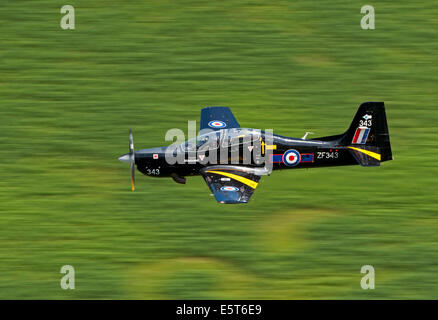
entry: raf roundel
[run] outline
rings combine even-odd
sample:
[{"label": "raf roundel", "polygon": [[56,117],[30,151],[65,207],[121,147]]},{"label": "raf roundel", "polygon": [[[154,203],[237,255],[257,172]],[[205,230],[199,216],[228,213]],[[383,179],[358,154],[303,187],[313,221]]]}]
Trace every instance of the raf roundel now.
[{"label": "raf roundel", "polygon": [[208,123],[208,126],[212,128],[224,128],[226,127],[226,123],[222,121],[218,120],[213,120]]},{"label": "raf roundel", "polygon": [[300,153],[297,151],[293,149],[290,149],[285,152],[282,159],[285,165],[290,166],[295,166],[300,162],[301,158]]},{"label": "raf roundel", "polygon": [[238,191],[239,189],[237,187],[231,186],[224,186],[219,189],[222,191]]}]

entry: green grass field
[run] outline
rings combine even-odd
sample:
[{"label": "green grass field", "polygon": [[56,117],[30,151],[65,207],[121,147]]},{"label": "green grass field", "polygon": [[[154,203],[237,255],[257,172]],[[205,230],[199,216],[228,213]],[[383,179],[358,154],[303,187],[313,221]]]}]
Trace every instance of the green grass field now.
[{"label": "green grass field", "polygon": [[[438,298],[437,138],[438,12],[435,1],[382,1],[371,3],[356,1],[222,1],[215,4],[203,1],[59,1],[37,0],[1,2],[0,10],[0,150],[0,299],[177,299],[202,298],[223,299],[371,299]],[[167,179],[152,179],[137,173],[136,192],[130,192],[129,166],[116,160],[128,150],[128,128],[132,126],[136,149],[166,145],[164,134],[171,128],[187,129],[187,120],[198,120],[202,106],[229,105],[242,126],[265,129],[274,128],[274,133],[300,137],[308,130],[315,132],[314,137],[341,133],[348,127],[359,105],[366,101],[385,101],[394,159],[378,168],[350,167],[276,172],[263,179],[248,205],[218,205],[201,177],[189,178],[185,187]],[[365,4],[373,4],[376,12],[376,30],[362,30],[360,7]],[[62,30],[60,8],[67,3],[76,8],[76,30]],[[61,266],[73,265],[76,272],[76,290],[60,289]],[[362,290],[360,268],[367,264],[375,266],[376,290]]]}]

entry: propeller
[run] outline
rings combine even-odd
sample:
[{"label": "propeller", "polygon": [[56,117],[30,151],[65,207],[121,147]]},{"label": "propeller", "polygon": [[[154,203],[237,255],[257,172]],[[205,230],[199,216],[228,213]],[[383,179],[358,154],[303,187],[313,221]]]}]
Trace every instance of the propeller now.
[{"label": "propeller", "polygon": [[135,189],[135,157],[134,148],[133,137],[131,127],[129,130],[129,143],[130,159],[131,177],[131,186],[133,192]]},{"label": "propeller", "polygon": [[131,175],[131,187],[133,192],[135,189],[135,153],[134,148],[133,137],[131,129],[129,129],[129,153],[122,156],[118,158],[120,161],[124,162],[128,162],[130,163]]}]

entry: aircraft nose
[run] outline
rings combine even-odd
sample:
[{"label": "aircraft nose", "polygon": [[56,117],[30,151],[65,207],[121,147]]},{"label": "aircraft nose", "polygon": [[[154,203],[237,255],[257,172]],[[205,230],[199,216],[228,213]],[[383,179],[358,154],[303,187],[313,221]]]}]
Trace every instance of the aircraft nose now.
[{"label": "aircraft nose", "polygon": [[119,161],[126,162],[130,162],[130,154],[128,153],[118,158]]}]

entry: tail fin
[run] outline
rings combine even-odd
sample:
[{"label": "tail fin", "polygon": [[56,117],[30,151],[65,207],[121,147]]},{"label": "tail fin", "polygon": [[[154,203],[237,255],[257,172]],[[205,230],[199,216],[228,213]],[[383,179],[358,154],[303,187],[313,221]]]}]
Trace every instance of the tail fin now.
[{"label": "tail fin", "polygon": [[366,102],[361,104],[349,128],[339,140],[340,144],[348,147],[356,159],[361,165],[370,166],[379,165],[381,162],[393,159],[392,154],[388,129],[384,104],[383,102]]},{"label": "tail fin", "polygon": [[361,104],[348,130],[343,134],[318,138],[313,140],[332,141],[340,146],[346,146],[360,165],[367,166],[378,166],[381,162],[393,159],[392,154],[386,116],[384,102],[367,102]]}]

